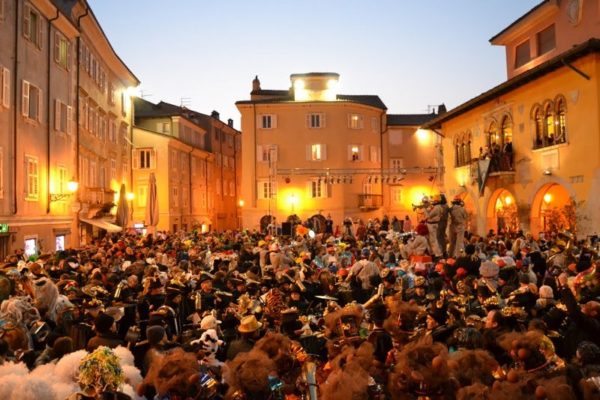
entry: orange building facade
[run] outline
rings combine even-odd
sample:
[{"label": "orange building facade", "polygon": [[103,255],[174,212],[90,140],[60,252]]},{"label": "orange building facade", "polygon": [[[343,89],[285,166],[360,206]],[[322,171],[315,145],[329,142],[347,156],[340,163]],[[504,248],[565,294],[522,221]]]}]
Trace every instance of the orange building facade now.
[{"label": "orange building facade", "polygon": [[422,127],[444,133],[443,148],[445,172],[444,187],[449,195],[463,197],[469,211],[476,217],[471,229],[480,234],[493,230],[515,231],[519,229],[536,234],[567,229],[577,232],[580,238],[596,233],[600,222],[600,164],[598,156],[600,152],[600,88],[597,82],[600,75],[600,10],[598,1],[547,1],[539,4],[492,39],[491,44],[505,46],[507,57],[507,81],[427,123]]}]

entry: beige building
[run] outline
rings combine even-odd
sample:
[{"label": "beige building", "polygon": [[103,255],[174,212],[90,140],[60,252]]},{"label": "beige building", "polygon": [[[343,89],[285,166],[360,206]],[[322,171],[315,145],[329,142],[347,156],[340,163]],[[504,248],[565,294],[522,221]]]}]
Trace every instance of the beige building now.
[{"label": "beige building", "polygon": [[451,195],[462,195],[469,210],[478,217],[472,229],[482,235],[490,229],[514,231],[520,229],[534,233],[576,229],[580,238],[597,233],[600,222],[600,164],[597,157],[600,152],[600,90],[597,83],[600,71],[600,3],[589,0],[560,2],[545,0],[491,39],[492,44],[506,47],[508,80],[431,121],[423,127],[440,129],[444,135],[445,188]]},{"label": "beige building", "polygon": [[[0,5],[0,131],[0,257],[24,247],[28,253],[52,251],[78,244],[78,228],[76,215],[80,207],[85,208],[92,179],[96,188],[103,182],[109,187],[109,177],[120,183],[127,176],[122,173],[127,148],[124,141],[115,142],[114,146],[107,142],[113,132],[115,138],[131,116],[126,107],[122,107],[118,100],[126,87],[137,84],[137,80],[116,55],[101,30],[92,12],[82,0],[68,7],[66,2],[45,0],[17,1],[1,0]],[[82,112],[78,111],[84,102],[79,100],[85,95],[93,106],[97,117],[92,122],[96,128],[96,135],[104,133],[104,139],[91,144],[82,129]],[[77,170],[83,156],[95,162],[95,172]],[[79,193],[84,201],[78,204],[76,195],[70,195],[68,181],[81,182]],[[116,166],[116,172],[111,176],[111,160],[121,164]],[[93,54],[94,60],[83,66],[85,60],[90,60]],[[103,181],[100,176],[102,170],[106,174]],[[113,105],[109,104],[110,98],[115,100]]]},{"label": "beige building", "polygon": [[[339,75],[334,73],[291,74],[291,88],[287,90],[263,90],[257,77],[254,81],[250,100],[235,103],[242,114],[242,181],[240,198],[244,228],[265,228],[272,215],[279,224],[298,217],[302,220],[315,217],[322,221],[329,213],[337,226],[347,217],[366,219],[382,216],[389,211],[405,212],[410,206],[410,194],[403,201],[401,182],[412,173],[422,177],[438,172],[407,154],[415,149],[413,140],[417,124],[413,123],[405,124],[411,116],[398,116],[399,123],[388,132],[386,106],[377,95],[344,95],[337,92]],[[423,146],[432,149],[436,143],[434,138]],[[406,164],[400,163],[406,156]]]},{"label": "beige building", "polygon": [[159,211],[160,215],[158,229],[175,232],[181,229],[186,230],[197,228],[201,231],[235,229],[238,223],[236,197],[239,181],[239,132],[232,128],[232,120],[227,124],[220,121],[216,112],[209,116],[181,107],[162,102],[155,104],[136,97],[135,102],[134,154],[133,163],[134,189],[134,223],[144,223],[149,172],[155,172],[159,197]]}]

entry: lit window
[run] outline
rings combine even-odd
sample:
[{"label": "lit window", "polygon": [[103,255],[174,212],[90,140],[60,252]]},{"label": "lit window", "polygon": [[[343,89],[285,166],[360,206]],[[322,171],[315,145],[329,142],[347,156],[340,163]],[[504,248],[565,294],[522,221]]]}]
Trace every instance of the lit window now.
[{"label": "lit window", "polygon": [[363,127],[363,116],[358,114],[350,114],[349,117],[349,127],[352,129],[362,129]]},{"label": "lit window", "polygon": [[324,198],[328,197],[328,185],[326,181],[327,180],[315,179],[310,182],[310,194],[311,198]]},{"label": "lit window", "polygon": [[361,161],[362,159],[362,155],[361,146],[357,145],[349,145],[348,150],[349,148],[349,161]]},{"label": "lit window", "polygon": [[559,99],[557,103],[557,122],[556,120],[557,130],[556,143],[566,143],[566,108],[564,99]]},{"label": "lit window", "polygon": [[66,69],[70,68],[69,67],[70,55],[70,44],[66,37],[59,33],[55,31],[54,40],[54,60],[57,64]]},{"label": "lit window", "polygon": [[325,159],[325,145],[323,144],[312,144],[310,147],[310,160],[315,161],[321,161]]},{"label": "lit window", "polygon": [[551,107],[547,106],[545,111],[544,120],[544,127],[545,145],[553,145],[555,141],[555,119],[553,111]]},{"label": "lit window", "polygon": [[64,251],[65,249],[65,235],[57,235],[55,239],[55,251]]}]

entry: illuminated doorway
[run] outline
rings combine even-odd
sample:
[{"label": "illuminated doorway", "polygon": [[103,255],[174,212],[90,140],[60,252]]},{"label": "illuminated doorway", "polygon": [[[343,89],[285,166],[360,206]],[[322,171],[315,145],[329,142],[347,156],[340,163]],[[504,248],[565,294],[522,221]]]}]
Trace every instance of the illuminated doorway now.
[{"label": "illuminated doorway", "polygon": [[488,224],[488,229],[492,229],[497,233],[513,233],[519,230],[518,212],[515,198],[507,189],[497,189],[492,195],[488,204],[487,214]]},{"label": "illuminated doorway", "polygon": [[574,231],[576,223],[576,207],[566,188],[559,184],[555,183],[550,183],[541,187],[536,194],[532,203],[531,216],[531,224],[532,232],[536,234],[543,232],[550,234],[561,232],[565,230]]}]

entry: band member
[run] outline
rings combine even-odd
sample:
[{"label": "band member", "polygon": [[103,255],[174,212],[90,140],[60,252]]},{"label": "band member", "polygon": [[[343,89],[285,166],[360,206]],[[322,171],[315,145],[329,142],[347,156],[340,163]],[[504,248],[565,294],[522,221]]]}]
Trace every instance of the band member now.
[{"label": "band member", "polygon": [[440,222],[442,215],[443,210],[440,205],[434,204],[430,201],[429,197],[425,196],[423,200],[425,219],[429,233],[428,240],[434,257],[440,259],[443,255],[442,251],[438,242],[438,226]]},{"label": "band member", "polygon": [[452,202],[452,205],[449,212],[450,214],[450,243],[449,254],[451,257],[458,258],[464,249],[464,237],[468,215],[464,207],[464,204],[461,198],[457,196]]}]

